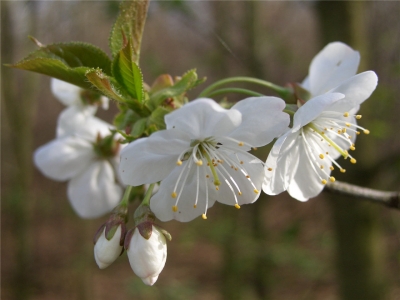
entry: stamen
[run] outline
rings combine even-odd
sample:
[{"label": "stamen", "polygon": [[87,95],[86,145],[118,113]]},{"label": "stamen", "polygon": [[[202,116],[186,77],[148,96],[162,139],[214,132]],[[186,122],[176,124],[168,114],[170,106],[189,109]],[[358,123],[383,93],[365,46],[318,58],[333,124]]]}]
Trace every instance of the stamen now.
[{"label": "stamen", "polygon": [[348,111],[347,113],[346,111],[343,115],[344,117],[348,117],[349,115]]},{"label": "stamen", "polygon": [[335,177],[332,176],[328,179],[332,182],[335,182]]},{"label": "stamen", "polygon": [[345,169],[341,168],[340,171],[341,173],[345,173],[347,171]]},{"label": "stamen", "polygon": [[356,115],[356,119],[358,119],[358,120],[362,118],[362,115]]},{"label": "stamen", "polygon": [[178,210],[178,206],[174,205],[173,207],[172,205],[172,210],[173,212],[177,212]]},{"label": "stamen", "polygon": [[177,197],[177,193],[176,192],[172,192],[171,195],[172,198],[176,198]]},{"label": "stamen", "polygon": [[240,209],[240,206],[237,204],[235,204],[234,207],[238,209]]},{"label": "stamen", "polygon": [[323,153],[322,155],[321,153],[319,156],[320,159],[323,159],[324,157]]},{"label": "stamen", "polygon": [[271,168],[266,169],[269,171],[270,171],[274,170]]},{"label": "stamen", "polygon": [[334,169],[334,167],[332,166],[330,166],[330,170],[333,171]]},{"label": "stamen", "polygon": [[182,161],[178,159],[179,160],[175,163],[179,166],[182,165]]},{"label": "stamen", "polygon": [[327,180],[323,179],[322,178],[321,183],[325,185],[326,183],[327,185]]},{"label": "stamen", "polygon": [[356,159],[352,158],[351,158],[350,162],[353,164],[356,164]]},{"label": "stamen", "polygon": [[202,219],[206,220],[207,218],[206,214],[202,214]]}]

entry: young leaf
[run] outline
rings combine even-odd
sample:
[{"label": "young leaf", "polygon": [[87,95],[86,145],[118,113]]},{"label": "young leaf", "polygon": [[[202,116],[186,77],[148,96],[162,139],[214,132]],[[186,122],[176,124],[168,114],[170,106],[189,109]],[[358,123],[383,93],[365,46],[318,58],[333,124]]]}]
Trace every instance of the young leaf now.
[{"label": "young leaf", "polygon": [[10,66],[16,68],[27,70],[47,75],[79,86],[83,88],[89,88],[92,86],[87,81],[85,77],[85,72],[90,68],[100,68],[105,73],[111,75],[111,62],[107,55],[100,49],[90,44],[75,42],[69,43],[58,43],[44,46],[39,43],[40,48],[30,54],[22,60]]},{"label": "young leaf", "polygon": [[124,41],[124,37],[132,41],[133,61],[138,64],[139,60],[141,43],[149,2],[149,0],[137,0],[133,1],[122,1],[120,7],[120,13],[112,29],[109,41],[112,54],[114,58],[125,45]]},{"label": "young leaf", "polygon": [[122,102],[126,102],[126,101],[123,96],[119,92],[121,89],[118,85],[113,78],[106,75],[99,69],[89,69],[85,74],[88,80],[102,93],[108,97],[117,101]]},{"label": "young leaf", "polygon": [[132,43],[128,42],[126,46],[115,56],[112,66],[113,75],[130,96],[137,99],[139,103],[142,103],[144,98],[143,77],[140,69],[136,63],[132,60],[133,52]]}]

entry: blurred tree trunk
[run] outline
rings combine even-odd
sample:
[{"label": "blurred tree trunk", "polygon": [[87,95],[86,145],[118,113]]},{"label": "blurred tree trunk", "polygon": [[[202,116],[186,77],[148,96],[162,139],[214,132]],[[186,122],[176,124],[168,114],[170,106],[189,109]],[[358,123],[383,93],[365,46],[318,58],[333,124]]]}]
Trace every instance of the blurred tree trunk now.
[{"label": "blurred tree trunk", "polygon": [[[385,291],[384,287],[385,278],[383,270],[384,260],[381,235],[377,213],[377,207],[368,203],[364,203],[345,196],[329,195],[332,211],[333,223],[336,236],[336,256],[337,278],[339,285],[341,299],[348,300],[362,299],[367,300],[385,299]],[[323,46],[332,41],[343,41],[362,53],[363,70],[367,57],[367,37],[364,31],[365,27],[363,16],[365,2],[334,1],[318,1],[316,8],[320,26]],[[352,178],[362,178],[365,186],[367,176],[358,174],[350,169],[353,174]]]},{"label": "blurred tree trunk", "polygon": [[[12,288],[15,299],[28,299],[33,285],[33,270],[31,250],[32,240],[32,232],[30,226],[30,213],[33,201],[30,191],[32,176],[32,125],[34,109],[34,102],[37,80],[31,73],[17,78],[15,70],[2,66],[2,93],[5,110],[5,118],[8,123],[9,131],[7,139],[8,152],[14,154],[14,161],[10,162],[16,166],[9,192],[5,200],[7,208],[13,222],[13,230],[16,241],[16,265],[13,273]],[[12,30],[13,26],[11,18],[11,2],[1,1],[1,26],[2,30],[1,41],[3,63],[10,63],[15,62],[16,42],[15,34]],[[32,1],[24,3],[30,11],[29,18],[24,19],[26,28],[29,28],[31,33],[35,32],[36,3]],[[18,83],[17,80],[24,80],[23,84]]]}]

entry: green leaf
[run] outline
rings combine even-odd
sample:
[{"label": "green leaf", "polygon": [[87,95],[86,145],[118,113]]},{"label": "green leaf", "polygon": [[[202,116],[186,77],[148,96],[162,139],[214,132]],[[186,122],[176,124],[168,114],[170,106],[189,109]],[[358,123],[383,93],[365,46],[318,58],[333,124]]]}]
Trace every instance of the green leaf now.
[{"label": "green leaf", "polygon": [[151,110],[155,110],[162,102],[169,98],[180,96],[200,83],[204,80],[198,80],[197,77],[196,70],[194,69],[185,73],[180,80],[173,85],[173,86],[162,89],[155,93],[151,95],[147,105]]},{"label": "green leaf", "polygon": [[155,124],[161,131],[161,129],[165,129],[166,127],[165,123],[164,118],[166,114],[170,113],[170,110],[167,110],[167,109],[160,106],[153,111],[149,119],[150,123],[151,124]]},{"label": "green leaf", "polygon": [[141,43],[149,2],[149,0],[138,0],[134,1],[123,1],[120,6],[120,13],[112,29],[109,41],[112,54],[114,58],[125,45],[127,40],[132,40],[133,61],[138,64],[139,60]]},{"label": "green leaf", "polygon": [[90,68],[100,68],[105,73],[111,75],[111,62],[107,55],[100,49],[90,44],[75,42],[69,43],[58,43],[45,46],[38,43],[41,47],[27,56],[27,57],[15,64],[9,66],[16,68],[27,70],[51,76],[78,86],[85,88],[91,88],[91,84],[86,81],[85,72]]},{"label": "green leaf", "polygon": [[120,93],[121,88],[118,84],[113,78],[106,75],[99,69],[90,69],[86,72],[86,76],[89,81],[102,93],[108,97],[117,101],[122,102],[127,102],[124,98]]},{"label": "green leaf", "polygon": [[130,96],[137,99],[139,103],[142,103],[144,98],[143,80],[143,76],[141,71],[137,64],[133,60],[133,52],[132,43],[128,42],[126,46],[115,56],[112,66],[113,75]]}]

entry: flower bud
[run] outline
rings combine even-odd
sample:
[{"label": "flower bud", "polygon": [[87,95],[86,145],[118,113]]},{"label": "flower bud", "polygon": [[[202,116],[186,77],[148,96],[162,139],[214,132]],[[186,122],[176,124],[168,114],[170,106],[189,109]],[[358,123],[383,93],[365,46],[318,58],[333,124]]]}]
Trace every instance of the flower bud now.
[{"label": "flower bud", "polygon": [[[123,250],[123,246],[121,244],[122,224],[115,228],[117,229],[112,229],[106,235],[106,225],[95,243],[94,250],[94,255],[96,262],[100,269],[103,269],[107,267],[115,261],[119,257]],[[114,234],[111,232],[115,230]]]},{"label": "flower bud", "polygon": [[140,277],[145,284],[150,286],[155,283],[165,264],[167,256],[167,252],[166,239],[163,233],[151,224],[152,228],[149,239],[145,239],[140,233],[138,228],[136,226],[132,236],[132,231],[128,232],[125,243],[128,257],[131,267],[136,275]]}]

